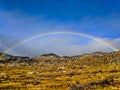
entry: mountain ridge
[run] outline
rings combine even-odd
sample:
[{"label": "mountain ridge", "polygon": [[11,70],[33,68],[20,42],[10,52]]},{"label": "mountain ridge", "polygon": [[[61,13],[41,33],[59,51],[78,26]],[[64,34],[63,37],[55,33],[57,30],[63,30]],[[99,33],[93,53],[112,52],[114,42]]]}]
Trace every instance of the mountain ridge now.
[{"label": "mountain ridge", "polygon": [[89,60],[89,62],[94,60],[95,62],[97,58],[98,59],[101,59],[101,61],[103,60],[105,64],[105,62],[109,62],[114,61],[119,62],[120,56],[119,58],[120,54],[120,50],[118,51],[108,53],[104,52],[96,52],[87,54],[72,56],[59,56],[53,53],[44,54],[39,56],[33,57],[32,58],[24,56],[25,57],[21,56],[14,56],[9,54],[1,53],[0,54],[0,55],[4,54],[2,58],[0,59],[0,63],[7,64],[12,64],[12,63],[16,65],[16,64],[19,65],[25,65],[38,64],[42,62],[43,63],[50,62],[54,63],[52,62],[58,62],[66,60],[66,61],[69,60],[80,60],[84,62],[84,60]]}]

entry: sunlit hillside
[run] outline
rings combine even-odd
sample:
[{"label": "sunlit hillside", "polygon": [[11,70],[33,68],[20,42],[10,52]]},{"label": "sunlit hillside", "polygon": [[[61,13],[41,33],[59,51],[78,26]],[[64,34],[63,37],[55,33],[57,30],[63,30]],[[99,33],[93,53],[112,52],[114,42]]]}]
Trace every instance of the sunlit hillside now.
[{"label": "sunlit hillside", "polygon": [[88,54],[75,56],[70,56],[72,57],[67,56],[61,57],[54,54],[46,54],[32,58],[26,57],[22,57],[7,55],[6,57],[4,54],[4,59],[2,60],[1,58],[0,63],[0,89],[3,90],[7,90],[12,89],[19,90],[120,90],[120,50],[116,52],[109,53],[105,53],[97,52],[92,54]]}]

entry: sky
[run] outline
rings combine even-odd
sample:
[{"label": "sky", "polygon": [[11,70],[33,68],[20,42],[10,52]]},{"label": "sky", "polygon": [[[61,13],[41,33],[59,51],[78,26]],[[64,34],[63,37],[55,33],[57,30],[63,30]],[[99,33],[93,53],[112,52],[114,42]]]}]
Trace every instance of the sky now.
[{"label": "sky", "polygon": [[12,47],[18,43],[30,37],[34,36],[38,34],[43,35],[41,34],[56,32],[67,32],[84,33],[84,34],[99,38],[103,40],[107,43],[117,48],[118,49],[120,49],[120,0],[0,0],[0,52],[4,52],[8,51],[7,53],[15,55],[27,56],[31,56],[30,57],[39,55],[47,53],[55,53],[59,55],[78,55],[86,53],[90,53],[100,51],[105,52],[109,52],[113,51],[107,46],[99,42],[94,40],[91,38],[79,35],[67,34],[58,34],[60,35],[51,34],[40,37],[35,38],[25,42],[13,48]]}]

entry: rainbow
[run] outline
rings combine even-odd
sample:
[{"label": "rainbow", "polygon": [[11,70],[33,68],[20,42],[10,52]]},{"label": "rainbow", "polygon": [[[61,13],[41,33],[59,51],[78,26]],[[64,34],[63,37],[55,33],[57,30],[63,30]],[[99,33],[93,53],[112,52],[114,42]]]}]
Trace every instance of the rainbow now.
[{"label": "rainbow", "polygon": [[[23,40],[17,43],[11,47],[7,49],[4,53],[7,53],[18,46],[24,44],[24,43],[34,39],[39,38],[44,36],[53,35],[62,35],[60,34],[65,35],[71,35],[69,34],[74,35],[81,36],[89,38],[98,42],[106,46],[114,51],[118,51],[118,49],[114,46],[110,44],[106,41],[100,38],[86,34],[82,33],[74,32],[49,32],[47,33],[42,33],[35,35],[34,35]],[[3,56],[2,54],[1,58]]]}]

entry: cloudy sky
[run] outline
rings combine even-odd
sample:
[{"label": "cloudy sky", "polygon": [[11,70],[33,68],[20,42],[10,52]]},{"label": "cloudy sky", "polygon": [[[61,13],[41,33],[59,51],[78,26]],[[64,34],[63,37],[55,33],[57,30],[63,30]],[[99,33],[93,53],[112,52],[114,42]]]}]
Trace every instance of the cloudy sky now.
[{"label": "cloudy sky", "polygon": [[[40,55],[46,53],[55,53],[59,55],[77,55],[86,53],[90,53],[98,51],[109,52],[113,51],[111,48],[104,44],[95,40],[92,38],[79,35],[70,34],[69,32],[80,33],[78,34],[83,33],[87,35],[99,38],[103,40],[108,44],[118,49],[120,49],[120,0],[0,0],[0,52],[6,52],[10,54],[17,55],[30,56],[35,56]],[[55,32],[68,32],[68,34],[51,34]],[[25,40],[27,39],[34,36],[39,34],[40,36],[33,39]],[[26,42],[20,44],[22,41],[26,40]],[[47,35],[45,34],[48,33]]]}]

